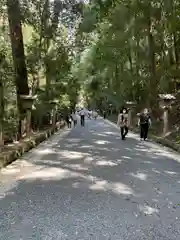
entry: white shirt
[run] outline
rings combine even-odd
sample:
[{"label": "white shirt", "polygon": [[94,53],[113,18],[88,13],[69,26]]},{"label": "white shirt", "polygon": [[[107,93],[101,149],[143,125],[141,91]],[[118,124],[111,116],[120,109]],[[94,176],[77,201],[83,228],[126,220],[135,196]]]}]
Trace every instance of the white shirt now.
[{"label": "white shirt", "polygon": [[72,113],[71,115],[74,121],[78,120],[77,119],[77,118],[76,114]]},{"label": "white shirt", "polygon": [[99,116],[97,115],[99,114],[95,111],[93,111],[92,115],[95,117]]},{"label": "white shirt", "polygon": [[80,116],[86,115],[86,112],[83,108],[79,113]]}]

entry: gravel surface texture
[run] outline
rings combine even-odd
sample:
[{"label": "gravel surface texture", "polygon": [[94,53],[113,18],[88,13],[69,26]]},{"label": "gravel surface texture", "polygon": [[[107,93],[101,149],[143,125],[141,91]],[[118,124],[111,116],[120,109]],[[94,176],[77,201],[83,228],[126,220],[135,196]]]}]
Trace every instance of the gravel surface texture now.
[{"label": "gravel surface texture", "polygon": [[166,148],[151,142],[141,142],[137,135],[130,133],[125,141],[121,141],[118,129],[110,122],[99,119],[97,120],[87,120],[85,128],[78,126],[71,130],[66,129],[57,133],[47,141],[44,142],[30,152],[0,171],[0,240],[92,240],[176,240],[180,239],[180,155]]}]

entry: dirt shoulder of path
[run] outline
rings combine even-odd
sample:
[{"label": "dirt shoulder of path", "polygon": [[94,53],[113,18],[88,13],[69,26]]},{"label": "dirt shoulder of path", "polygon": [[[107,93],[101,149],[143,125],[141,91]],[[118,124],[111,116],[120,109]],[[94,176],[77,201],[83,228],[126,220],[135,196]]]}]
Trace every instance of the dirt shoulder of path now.
[{"label": "dirt shoulder of path", "polygon": [[6,145],[1,149],[0,150],[0,170],[3,166],[4,167],[11,163],[21,156],[26,152],[27,152],[38,145],[42,142],[48,138],[55,132],[56,132],[61,129],[65,126],[65,122],[63,120],[62,122],[58,122],[56,125],[56,128],[53,130],[52,128],[46,129],[46,130],[33,133],[32,134],[30,137],[25,138],[18,142],[12,144]]},{"label": "dirt shoulder of path", "polygon": [[[156,135],[154,130],[152,131],[150,130],[149,134],[149,138],[158,143],[163,145],[164,146],[171,148],[171,149],[176,151],[180,153],[180,144],[176,142],[176,139],[174,139],[173,140],[172,135],[167,137],[163,137]],[[117,116],[113,115],[107,117],[108,120],[114,123],[117,123]],[[139,133],[139,128],[135,127],[134,126],[131,130],[132,132]]]}]

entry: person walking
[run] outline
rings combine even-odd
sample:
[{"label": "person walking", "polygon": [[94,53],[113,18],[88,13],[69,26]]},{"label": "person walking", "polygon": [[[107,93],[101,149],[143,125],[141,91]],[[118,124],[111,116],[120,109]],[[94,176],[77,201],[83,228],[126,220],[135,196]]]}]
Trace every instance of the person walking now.
[{"label": "person walking", "polygon": [[74,127],[77,125],[77,117],[75,111],[72,111],[71,117],[73,121]]},{"label": "person walking", "polygon": [[121,136],[122,140],[125,140],[126,138],[127,133],[128,135],[128,112],[126,108],[123,108],[120,112],[118,116],[118,119],[117,124],[120,128],[121,132]]},{"label": "person walking", "polygon": [[98,116],[98,114],[96,110],[94,110],[92,114],[93,114],[94,121],[95,120],[96,120]]},{"label": "person walking", "polygon": [[104,110],[103,113],[103,118],[106,119],[106,110]]},{"label": "person walking", "polygon": [[71,128],[72,121],[71,116],[69,113],[67,113],[65,118],[68,128]]},{"label": "person walking", "polygon": [[139,117],[138,126],[140,126],[140,140],[146,140],[148,136],[149,127],[151,126],[151,119],[147,108],[146,107],[142,113],[141,113]]},{"label": "person walking", "polygon": [[85,109],[82,108],[79,113],[80,117],[81,126],[84,127],[85,123],[85,113],[86,115]]}]

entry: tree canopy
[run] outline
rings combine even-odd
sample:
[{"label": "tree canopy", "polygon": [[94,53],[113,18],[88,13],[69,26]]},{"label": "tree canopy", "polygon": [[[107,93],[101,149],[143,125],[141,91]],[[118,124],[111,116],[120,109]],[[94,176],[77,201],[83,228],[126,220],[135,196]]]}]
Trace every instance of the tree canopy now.
[{"label": "tree canopy", "polygon": [[[91,43],[87,47],[84,59],[80,64],[80,75],[84,78],[86,75],[86,87],[88,92],[94,97],[106,97],[117,105],[129,100],[136,100],[139,104],[143,104],[153,108],[157,108],[157,97],[158,93],[169,92],[174,93],[178,91],[179,87],[179,46],[180,34],[179,30],[180,26],[179,17],[180,5],[179,1],[160,1],[162,2],[141,0],[129,1],[113,1],[113,5],[110,1],[93,1],[89,5],[84,13],[84,18],[82,24],[82,29],[83,33],[87,39],[91,39]],[[82,73],[83,68],[84,74]]]},{"label": "tree canopy", "polygon": [[24,117],[22,109],[21,95],[38,95],[34,110],[38,118],[52,108],[46,103],[56,99],[59,103],[59,108],[66,107],[74,107],[77,101],[79,93],[82,92],[91,106],[105,108],[110,104],[118,108],[127,101],[136,101],[139,107],[147,106],[155,112],[157,108],[157,98],[159,93],[177,93],[180,87],[179,72],[180,24],[179,16],[180,12],[180,4],[178,0],[169,1],[125,0],[121,1],[99,0],[91,0],[87,1],[75,0],[62,1],[56,0],[40,0],[36,1],[18,0],[0,0],[0,11],[1,15],[0,22],[0,102],[0,132],[6,126],[5,122],[12,121],[15,130]]}]

